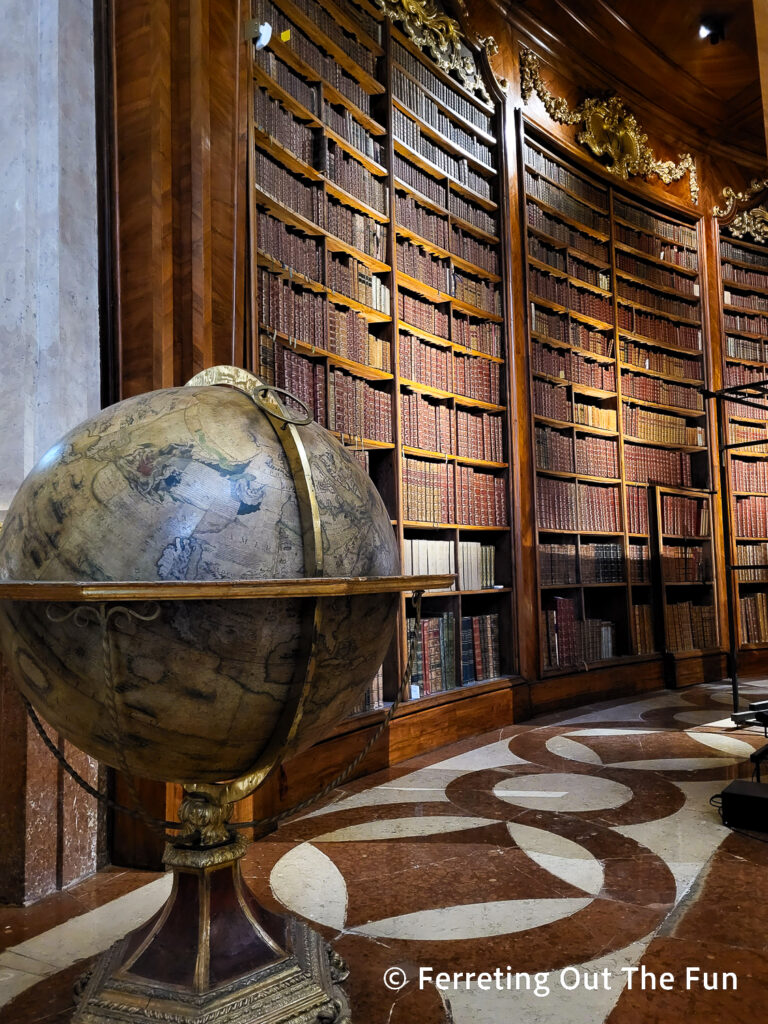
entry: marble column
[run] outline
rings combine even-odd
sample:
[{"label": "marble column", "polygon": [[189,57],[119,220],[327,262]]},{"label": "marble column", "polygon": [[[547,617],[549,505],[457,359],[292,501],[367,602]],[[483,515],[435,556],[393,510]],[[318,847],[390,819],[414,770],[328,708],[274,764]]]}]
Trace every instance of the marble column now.
[{"label": "marble column", "polygon": [[[5,0],[0,9],[0,141],[3,147],[0,179],[0,522],[24,476],[60,435],[100,407],[95,117],[92,0]],[[26,904],[93,871],[97,860],[97,816],[93,801],[64,776],[27,721],[13,686],[0,666],[0,901]],[[82,753],[67,749],[80,771],[95,784],[98,766]]]}]

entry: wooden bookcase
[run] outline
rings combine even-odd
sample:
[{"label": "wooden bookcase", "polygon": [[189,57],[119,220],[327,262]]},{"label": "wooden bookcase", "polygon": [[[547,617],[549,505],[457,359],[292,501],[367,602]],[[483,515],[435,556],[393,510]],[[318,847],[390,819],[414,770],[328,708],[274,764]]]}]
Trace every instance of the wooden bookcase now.
[{"label": "wooden bookcase", "polygon": [[[541,676],[646,658],[657,652],[668,632],[667,608],[679,603],[664,577],[654,582],[652,565],[662,563],[653,547],[652,524],[657,484],[695,502],[709,501],[712,475],[708,420],[703,394],[708,378],[700,304],[699,243],[696,227],[629,196],[569,158],[524,122],[520,137],[520,176],[523,183],[523,221],[527,262],[528,349],[535,466],[534,472]],[[665,602],[653,601],[655,585],[661,586]],[[713,582],[706,600],[714,601]],[[677,644],[674,657],[686,654]]]},{"label": "wooden bookcase", "polygon": [[[509,414],[507,384],[507,295],[500,184],[504,179],[502,113],[496,104],[447,75],[369,0],[339,3],[323,0],[257,0],[252,16],[273,26],[273,41],[267,50],[253,53],[250,136],[250,240],[252,292],[250,365],[261,377],[296,394],[366,467],[388,507],[406,571],[458,571],[457,589],[425,596],[422,653],[412,682],[411,701],[445,700],[472,684],[507,686],[517,666],[512,589]],[[403,598],[399,633],[380,677],[358,710],[371,710],[394,698],[405,661],[411,610]]]},{"label": "wooden bookcase", "polygon": [[[723,316],[723,369],[725,386],[742,385],[768,379],[768,245],[750,242],[733,236],[726,224],[720,230],[720,274]],[[768,444],[732,449],[728,454],[728,484],[732,531],[731,564],[736,565],[768,565]],[[744,650],[759,650],[768,647],[768,569],[737,570],[733,575],[737,602],[734,610],[740,647]],[[728,443],[765,440],[768,436],[768,415],[762,415],[759,409],[729,403],[724,407],[727,411],[726,432]]]}]

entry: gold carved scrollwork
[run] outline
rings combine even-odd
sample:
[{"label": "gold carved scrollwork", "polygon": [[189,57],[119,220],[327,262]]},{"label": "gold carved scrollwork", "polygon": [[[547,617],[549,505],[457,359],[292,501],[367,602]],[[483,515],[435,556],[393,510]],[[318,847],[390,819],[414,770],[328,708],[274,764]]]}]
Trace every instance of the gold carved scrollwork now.
[{"label": "gold carved scrollwork", "polygon": [[[377,4],[390,20],[401,22],[407,34],[419,48],[429,50],[438,66],[446,73],[456,72],[464,87],[490,103],[490,98],[471,54],[463,44],[463,37],[458,21],[440,11],[435,0],[376,0]],[[495,41],[491,40],[492,45],[496,46]]]},{"label": "gold carved scrollwork", "polygon": [[573,110],[564,98],[554,96],[541,78],[539,59],[530,49],[522,48],[520,60],[522,97],[527,102],[534,93],[538,96],[550,117],[562,125],[582,126],[577,136],[578,141],[589,148],[595,156],[607,158],[606,169],[625,180],[630,176],[640,175],[645,177],[656,175],[665,185],[678,180],[688,173],[691,199],[698,203],[699,191],[695,163],[690,154],[682,154],[678,162],[658,160],[647,144],[647,137],[632,114],[627,112],[621,99],[615,95],[607,99],[589,98]]},{"label": "gold carved scrollwork", "polygon": [[723,189],[724,205],[714,207],[712,212],[714,217],[724,220],[729,231],[734,237],[741,238],[749,234],[755,242],[768,243],[768,210],[763,204],[753,205],[760,193],[768,191],[768,178],[754,179],[744,191],[737,191],[728,185]]}]

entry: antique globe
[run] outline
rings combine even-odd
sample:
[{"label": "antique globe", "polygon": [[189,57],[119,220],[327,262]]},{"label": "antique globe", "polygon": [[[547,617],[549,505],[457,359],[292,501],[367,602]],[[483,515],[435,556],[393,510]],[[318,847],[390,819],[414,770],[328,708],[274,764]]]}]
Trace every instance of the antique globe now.
[{"label": "antique globe", "polygon": [[[40,460],[17,493],[0,534],[0,578],[7,580],[64,581],[228,581],[330,577],[378,577],[399,574],[399,556],[387,510],[363,468],[328,431],[312,422],[296,426],[297,416],[249,375],[224,370],[200,378],[219,382],[162,390],[122,401],[74,428]],[[308,747],[352,709],[381,664],[393,633],[398,597],[397,593],[272,600],[204,600],[160,602],[154,620],[116,615],[111,631],[114,678],[107,694],[99,622],[42,602],[0,600],[0,633],[4,654],[24,694],[54,728],[97,759],[142,777],[178,782],[213,783],[246,773],[262,760],[309,670],[312,678],[299,723],[286,733],[282,758]]]}]

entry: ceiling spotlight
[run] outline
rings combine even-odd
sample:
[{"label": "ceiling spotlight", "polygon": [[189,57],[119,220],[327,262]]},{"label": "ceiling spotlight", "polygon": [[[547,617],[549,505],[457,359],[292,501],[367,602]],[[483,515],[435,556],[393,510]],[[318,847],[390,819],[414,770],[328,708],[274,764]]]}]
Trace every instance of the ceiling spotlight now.
[{"label": "ceiling spotlight", "polygon": [[724,26],[722,19],[714,17],[704,17],[700,23],[698,33],[700,39],[709,39],[710,44],[715,45],[722,41],[725,35]]}]

